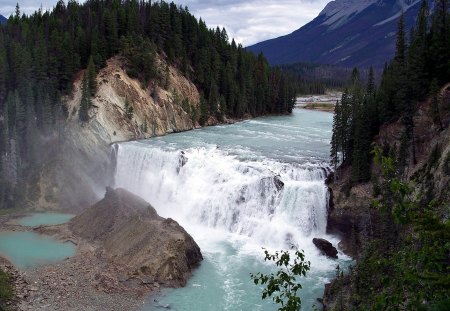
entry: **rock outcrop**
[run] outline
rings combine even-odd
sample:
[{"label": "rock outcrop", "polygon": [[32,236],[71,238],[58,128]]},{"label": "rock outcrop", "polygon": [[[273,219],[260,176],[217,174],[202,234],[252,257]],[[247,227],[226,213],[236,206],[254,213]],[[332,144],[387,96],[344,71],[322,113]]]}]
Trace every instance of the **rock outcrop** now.
[{"label": "rock outcrop", "polygon": [[104,198],[78,216],[71,220],[69,227],[73,234],[99,247],[112,261],[128,265],[134,273],[164,285],[174,287],[184,286],[193,269],[198,266],[203,258],[200,249],[191,236],[174,220],[161,218],[152,206],[141,198],[123,189],[113,190],[109,188]]},{"label": "rock outcrop", "polygon": [[[200,95],[195,85],[185,77],[174,67],[168,65],[168,82],[164,88],[154,82],[144,85],[139,81],[128,76],[126,69],[126,61],[120,57],[115,57],[108,60],[105,68],[101,69],[97,76],[97,91],[92,100],[92,107],[89,112],[90,119],[87,125],[90,131],[97,132],[96,126],[100,126],[105,132],[105,140],[109,143],[161,135],[169,133],[188,130],[193,128],[197,125],[196,120],[192,113],[199,107]],[[74,92],[66,103],[69,114],[69,121],[73,121],[78,124],[78,114],[81,97],[82,72],[79,78],[74,81]],[[125,107],[126,101],[133,109],[132,119],[128,116]],[[166,63],[159,58],[157,64],[159,68],[166,68]]]},{"label": "rock outcrop", "polygon": [[[446,201],[450,200],[450,110],[444,107],[450,107],[450,83],[443,87],[440,93],[441,103],[441,127],[434,122],[431,112],[431,99],[420,103],[414,116],[414,153],[411,146],[406,160],[406,167],[404,172],[406,179],[413,181],[416,191],[424,193],[431,199]],[[377,230],[383,222],[382,215],[370,206],[373,199],[377,199],[376,185],[370,182],[356,184],[351,182],[351,167],[340,167],[333,177],[327,182],[333,194],[333,198],[328,215],[327,229],[328,233],[340,235],[342,240],[339,246],[347,254],[356,258],[367,243],[373,238],[384,234]],[[401,119],[381,126],[379,133],[374,142],[385,150],[399,150],[404,126]],[[372,170],[372,176],[381,176],[380,169],[373,165]]]},{"label": "rock outcrop", "polygon": [[[372,250],[368,247],[373,240],[381,241],[377,245],[382,245],[384,241],[389,241],[399,235],[405,236],[405,240],[414,235],[420,235],[407,225],[400,230],[392,230],[388,223],[393,221],[386,214],[370,206],[372,201],[381,199],[379,185],[384,181],[380,169],[377,165],[372,165],[372,180],[365,183],[351,183],[351,167],[342,167],[337,170],[334,180],[327,183],[333,193],[333,207],[329,210],[327,229],[328,233],[338,234],[342,239],[339,246],[344,252],[357,259],[357,266],[352,270],[358,272],[358,262],[363,261],[366,255],[372,251],[375,255],[376,251]],[[430,99],[420,103],[414,116],[414,143],[404,159],[405,167],[403,173],[404,180],[413,188],[417,200],[421,200],[425,204],[432,201],[439,203],[432,207],[434,213],[444,219],[448,219],[448,203],[450,199],[450,83],[440,91],[440,123],[433,119]],[[343,309],[350,309],[355,297],[355,283],[358,278],[354,274],[339,278],[326,285],[323,302],[326,310]],[[404,126],[401,120],[395,120],[382,126],[379,133],[373,142],[386,150],[399,151]]]},{"label": "rock outcrop", "polygon": [[320,238],[313,238],[313,240],[312,240],[315,246],[320,250],[322,254],[331,258],[337,259],[339,257],[337,256],[338,252],[337,249],[328,241],[324,239]]},{"label": "rock outcrop", "polygon": [[[35,196],[28,201],[37,202],[33,208],[46,210],[51,209],[84,209],[101,198],[105,185],[109,185],[112,178],[109,163],[110,145],[115,142],[126,141],[163,135],[192,129],[198,126],[197,119],[200,99],[200,95],[195,85],[172,66],[167,66],[162,58],[157,58],[157,68],[168,68],[168,80],[163,87],[152,81],[146,86],[139,81],[128,76],[126,69],[126,61],[118,56],[108,60],[105,67],[97,74],[97,91],[92,100],[92,107],[89,111],[89,122],[80,123],[78,115],[82,92],[81,87],[83,72],[80,72],[74,81],[72,94],[63,99],[69,115],[59,136],[51,138],[54,151],[44,156],[49,162],[32,181],[32,186],[36,188]],[[131,119],[125,110],[125,101],[134,109]]]}]

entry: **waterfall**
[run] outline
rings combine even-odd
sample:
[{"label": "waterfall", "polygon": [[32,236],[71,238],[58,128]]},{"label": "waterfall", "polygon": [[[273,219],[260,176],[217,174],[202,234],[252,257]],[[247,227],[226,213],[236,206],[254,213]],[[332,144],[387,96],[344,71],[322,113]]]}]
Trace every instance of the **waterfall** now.
[{"label": "waterfall", "polygon": [[198,224],[223,230],[252,238],[265,245],[274,245],[299,244],[299,238],[325,234],[328,198],[328,190],[324,183],[327,172],[326,165],[307,163],[302,164],[288,163],[266,158],[257,161],[235,155],[211,145],[189,148],[183,150],[168,146],[163,147],[139,142],[115,144],[112,149],[115,154],[115,186],[124,188],[142,197],[154,206],[161,216],[173,218],[183,224]]}]

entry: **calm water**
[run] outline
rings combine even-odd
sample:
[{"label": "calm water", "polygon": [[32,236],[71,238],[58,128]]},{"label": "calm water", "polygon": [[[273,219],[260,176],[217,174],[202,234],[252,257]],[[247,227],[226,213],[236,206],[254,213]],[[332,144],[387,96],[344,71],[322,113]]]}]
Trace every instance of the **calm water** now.
[{"label": "calm water", "polygon": [[9,259],[13,264],[22,269],[33,268],[40,264],[54,262],[62,260],[75,254],[76,249],[74,245],[70,243],[61,243],[52,238],[31,232],[0,232],[0,254]]},{"label": "calm water", "polygon": [[26,217],[22,218],[17,221],[20,225],[25,226],[33,227],[43,225],[55,225],[62,224],[67,222],[72,218],[75,216],[70,214],[48,213],[37,213]]},{"label": "calm water", "polygon": [[277,310],[276,306],[269,301],[261,301],[261,289],[251,282],[250,273],[274,271],[274,267],[264,262],[263,247],[273,250],[287,249],[292,245],[304,250],[312,266],[307,278],[300,280],[304,287],[301,293],[305,310],[310,310],[317,297],[322,297],[324,285],[333,275],[337,264],[345,265],[350,261],[340,253],[340,260],[331,260],[321,256],[310,240],[314,237],[325,237],[336,245],[337,238],[325,235],[328,198],[328,192],[324,182],[328,168],[329,144],[331,133],[332,115],[328,113],[295,109],[292,115],[260,118],[231,125],[212,127],[138,142],[122,143],[114,146],[117,162],[115,178],[116,186],[125,188],[141,196],[151,203],[161,216],[174,218],[192,235],[201,248],[205,259],[185,288],[165,290],[156,302],[149,300],[142,310],[158,310],[158,304],[169,304],[172,310],[186,311],[195,310]]}]

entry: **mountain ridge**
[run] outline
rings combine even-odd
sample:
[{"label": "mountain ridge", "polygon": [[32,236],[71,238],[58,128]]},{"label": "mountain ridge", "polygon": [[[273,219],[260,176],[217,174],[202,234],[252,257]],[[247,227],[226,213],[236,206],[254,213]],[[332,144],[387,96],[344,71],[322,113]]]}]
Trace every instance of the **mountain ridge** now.
[{"label": "mountain ridge", "polygon": [[382,0],[366,0],[362,1],[348,0],[337,0],[329,2],[317,17],[309,23],[290,34],[258,43],[246,48],[257,54],[262,52],[272,65],[287,64],[301,62],[311,62],[323,64],[329,64],[347,67],[359,66],[364,67],[374,66],[380,68],[394,55],[395,43],[395,37],[399,16],[404,12],[406,30],[408,30],[414,25],[420,5],[420,0],[398,0],[394,1]]},{"label": "mountain ridge", "polygon": [[7,22],[7,18],[0,14],[0,24],[6,23]]}]

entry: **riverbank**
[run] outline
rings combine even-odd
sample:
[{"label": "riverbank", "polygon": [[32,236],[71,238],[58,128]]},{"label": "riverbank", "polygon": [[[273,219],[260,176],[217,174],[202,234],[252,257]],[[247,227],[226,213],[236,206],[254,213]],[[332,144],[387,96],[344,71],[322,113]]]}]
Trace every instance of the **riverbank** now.
[{"label": "riverbank", "polygon": [[4,305],[12,310],[24,311],[33,310],[69,311],[88,310],[115,310],[119,311],[136,309],[144,303],[152,293],[159,291],[160,287],[158,283],[130,274],[128,266],[112,262],[98,246],[84,241],[74,236],[68,229],[67,224],[50,226],[28,227],[19,225],[16,220],[24,216],[24,214],[0,216],[0,231],[31,232],[46,236],[50,236],[59,241],[76,245],[77,249],[75,256],[71,257],[59,262],[40,265],[34,268],[26,269],[20,269],[16,267],[6,258],[0,256],[0,268],[11,276],[11,281],[15,289],[13,298]]},{"label": "riverbank", "polygon": [[335,104],[331,104],[315,103],[311,103],[303,106],[297,106],[305,109],[319,111],[331,113],[333,113],[335,108]]},{"label": "riverbank", "polygon": [[342,92],[329,91],[325,94],[319,95],[306,95],[298,97],[296,99],[295,107],[300,108],[311,110],[321,111],[326,112],[334,112],[334,108],[337,101],[341,100]]}]

